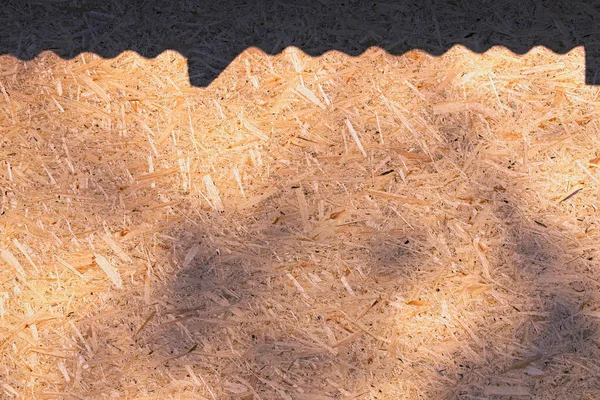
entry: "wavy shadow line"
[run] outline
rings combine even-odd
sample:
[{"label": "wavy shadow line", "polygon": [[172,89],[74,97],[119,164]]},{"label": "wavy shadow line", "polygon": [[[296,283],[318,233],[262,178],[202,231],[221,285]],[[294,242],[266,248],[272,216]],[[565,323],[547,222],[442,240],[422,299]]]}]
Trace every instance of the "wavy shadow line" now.
[{"label": "wavy shadow line", "polygon": [[5,0],[0,10],[0,54],[10,54],[22,60],[30,60],[44,51],[51,51],[63,58],[70,59],[84,52],[92,52],[104,58],[112,58],[129,50],[151,59],[168,50],[174,50],[187,58],[190,83],[195,86],[208,86],[237,56],[250,47],[255,47],[273,56],[292,45],[313,57],[334,50],[356,57],[375,45],[395,56],[418,49],[435,56],[442,55],[456,45],[461,45],[477,53],[482,53],[495,46],[503,46],[518,54],[523,54],[538,46],[543,46],[560,55],[582,45],[586,52],[586,84],[600,85],[600,1],[500,0],[392,0],[376,2],[364,2],[356,0],[320,0],[304,1],[260,0],[244,2],[233,0],[214,2],[203,0],[102,0]]}]

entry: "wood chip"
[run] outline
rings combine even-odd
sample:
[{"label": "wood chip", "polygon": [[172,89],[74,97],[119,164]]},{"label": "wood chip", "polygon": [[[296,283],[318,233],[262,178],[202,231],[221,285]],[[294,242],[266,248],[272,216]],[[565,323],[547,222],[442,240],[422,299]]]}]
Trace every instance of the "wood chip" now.
[{"label": "wood chip", "polygon": [[358,135],[350,121],[346,118],[345,122],[348,129],[357,146],[364,157],[367,157],[367,154],[358,136]]},{"label": "wood chip", "polygon": [[3,249],[0,253],[2,259],[18,273],[20,277],[26,277],[27,274],[19,262],[14,256],[8,249]]},{"label": "wood chip", "polygon": [[303,227],[305,234],[311,230],[311,224],[309,219],[309,215],[308,206],[305,196],[304,191],[301,186],[295,190],[297,199],[301,218]]},{"label": "wood chip", "polygon": [[108,277],[117,289],[122,289],[123,286],[121,277],[119,271],[114,267],[111,264],[108,260],[101,255],[97,254],[94,254],[94,260],[96,263],[103,271]]},{"label": "wood chip", "polygon": [[211,175],[204,175],[203,182],[207,191],[209,199],[211,200],[211,205],[215,210],[219,212],[223,212],[224,208],[220,197],[219,192],[212,179]]},{"label": "wood chip", "polygon": [[123,251],[123,249],[114,241],[110,235],[106,234],[105,234],[101,237],[104,241],[113,251],[121,260],[127,263],[132,263],[133,259]]}]

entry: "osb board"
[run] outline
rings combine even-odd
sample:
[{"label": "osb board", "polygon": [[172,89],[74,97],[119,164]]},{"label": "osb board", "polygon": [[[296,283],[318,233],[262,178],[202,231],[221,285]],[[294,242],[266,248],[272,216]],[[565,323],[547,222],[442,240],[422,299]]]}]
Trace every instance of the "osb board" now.
[{"label": "osb board", "polygon": [[416,51],[397,58],[375,49],[355,58],[333,52],[313,59],[292,47],[274,58],[252,49],[244,53],[207,89],[189,87],[184,58],[168,51],[152,61],[127,53],[108,61],[88,53],[68,62],[47,53],[30,62],[1,58],[0,159],[1,212],[0,383],[5,397],[40,398],[270,399],[599,398],[598,217],[599,89],[583,85],[582,49],[560,56],[538,48],[521,57],[497,48],[479,56],[457,47],[439,59]]}]

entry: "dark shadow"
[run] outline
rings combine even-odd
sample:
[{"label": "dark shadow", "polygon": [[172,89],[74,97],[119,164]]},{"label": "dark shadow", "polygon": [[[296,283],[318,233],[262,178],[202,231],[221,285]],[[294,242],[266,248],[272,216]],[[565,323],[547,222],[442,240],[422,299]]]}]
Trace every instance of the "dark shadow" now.
[{"label": "dark shadow", "polygon": [[[156,289],[151,303],[141,310],[128,305],[141,303],[142,294],[132,290],[107,307],[122,310],[131,333],[126,348],[116,348],[102,332],[94,333],[93,319],[81,320],[85,337],[97,342],[100,349],[89,374],[95,373],[110,359],[124,376],[133,368],[159,369],[166,364],[174,375],[184,374],[180,367],[195,365],[210,369],[215,358],[230,360],[226,367],[205,379],[214,387],[229,386],[233,392],[257,388],[273,395],[290,392],[294,398],[337,398],[342,392],[325,380],[329,373],[341,367],[340,388],[352,391],[372,382],[385,383],[387,368],[420,369],[424,363],[404,364],[410,349],[395,353],[383,326],[395,320],[394,295],[405,294],[405,280],[427,285],[427,280],[418,281],[420,264],[431,262],[439,250],[426,241],[428,233],[441,233],[445,219],[425,233],[409,229],[391,210],[383,209],[376,224],[394,221],[380,231],[351,215],[337,214],[343,207],[326,208],[323,218],[317,218],[316,204],[311,204],[311,221],[316,238],[307,235],[295,202],[296,178],[282,183],[276,201],[266,200],[254,210],[226,210],[225,215],[203,209],[188,215],[186,221],[155,237],[151,245],[164,249],[164,259],[148,260],[148,275],[155,274],[164,287]],[[257,2],[254,6],[219,3],[193,7],[191,2],[80,2],[6,2],[1,9],[1,50],[28,60],[47,48],[66,58],[89,50],[109,58],[129,49],[151,58],[166,49],[175,49],[188,57],[192,84],[207,85],[243,50],[254,45],[273,55],[291,44],[314,56],[333,49],[356,55],[371,46],[380,46],[395,55],[416,48],[440,55],[457,42],[479,52],[499,43],[521,53],[539,44],[561,53],[581,44],[587,48],[587,83],[596,83],[593,54],[598,6],[592,2],[507,2],[435,1],[426,7],[416,1],[366,5],[358,2],[340,7],[301,3]],[[508,308],[531,316],[517,330],[525,344],[516,352],[506,352],[485,335],[487,326],[474,334],[485,339],[484,361],[471,360],[457,348],[450,364],[433,372],[440,376],[439,393],[449,398],[470,398],[480,394],[481,370],[486,370],[486,385],[495,385],[494,377],[510,377],[532,366],[541,371],[573,365],[560,362],[573,354],[598,356],[598,348],[593,342],[597,326],[579,311],[589,286],[573,285],[551,293],[536,281],[553,278],[567,263],[573,271],[582,268],[581,262],[566,259],[560,249],[569,244],[566,235],[545,236],[543,214],[538,222],[523,217],[519,198],[508,189],[496,189],[494,179],[482,179],[479,186],[459,194],[475,198],[473,209],[492,202],[490,224],[504,231],[507,247],[490,246],[495,259],[504,259],[517,273],[512,277],[491,275],[499,283],[483,282],[501,293],[510,287],[510,278],[532,283],[530,292],[518,294]],[[130,227],[140,225],[139,211],[148,212],[159,193],[153,186],[137,187],[125,172],[141,177],[147,169],[143,152],[132,151],[114,156],[121,161],[118,172],[98,168],[98,186],[110,187],[104,195],[94,185],[81,191],[95,197],[97,205],[86,213],[97,218],[88,223],[101,232],[103,217],[116,227],[123,208]],[[116,148],[123,139],[107,127],[94,142],[69,142],[79,171],[97,151],[99,164],[107,143]],[[477,138],[455,151],[450,134],[446,136],[450,157],[472,154],[478,143]],[[472,247],[472,238],[451,238],[446,259],[460,258],[454,249]],[[378,364],[383,376],[366,377],[358,365]],[[320,293],[328,291],[349,306],[339,310],[337,302],[325,303]],[[550,391],[562,382],[545,382],[532,375],[532,385]],[[299,314],[290,304],[303,298],[314,306]],[[407,297],[399,303],[414,302],[415,310],[426,309],[419,297]],[[172,191],[178,184],[175,177],[156,183]],[[455,218],[470,223],[471,207]],[[45,114],[39,113],[34,121],[46,127]],[[305,371],[313,372],[314,381],[302,381]],[[68,121],[58,120],[49,127],[69,126]],[[65,176],[66,167],[57,166],[55,175]],[[293,277],[305,290],[306,299],[289,276]],[[367,201],[364,196],[349,196],[354,201]],[[354,295],[343,285],[343,276],[352,288]],[[322,389],[320,393],[306,391],[312,386]],[[352,169],[352,165],[339,164],[334,167]],[[191,201],[184,209],[198,209]],[[434,293],[442,286],[423,289]],[[588,376],[592,388],[597,376]],[[336,260],[336,267],[327,266],[329,260]],[[319,196],[307,193],[312,202]],[[287,318],[295,323],[280,325]],[[62,144],[56,135],[56,149]],[[197,252],[188,258],[197,243]],[[374,338],[371,330],[381,332]]]},{"label": "dark shadow", "polygon": [[[145,354],[145,367],[151,373],[153,368],[181,370],[184,365],[206,366],[220,363],[228,365],[225,370],[216,370],[207,385],[217,386],[224,380],[231,382],[230,391],[246,388],[245,398],[255,391],[263,398],[332,399],[339,397],[339,391],[331,379],[339,380],[340,387],[360,398],[366,387],[379,389],[402,358],[388,338],[393,336],[395,308],[389,305],[391,299],[402,292],[403,280],[411,276],[425,261],[419,243],[426,243],[425,233],[407,227],[403,221],[388,221],[405,227],[381,232],[355,219],[351,211],[338,208],[328,209],[321,221],[312,220],[313,230],[307,235],[298,212],[282,203],[282,199],[295,196],[293,184],[288,184],[277,195],[261,204],[260,211],[254,210],[243,213],[206,213],[211,222],[196,229],[184,223],[168,234],[175,239],[169,244],[176,265],[184,265],[154,297],[164,299],[148,308],[154,315],[135,344],[138,351]],[[236,236],[236,242],[232,242],[227,229],[237,223],[246,231]],[[373,365],[377,366],[379,382],[372,376]],[[197,243],[194,259],[185,259]],[[398,217],[389,209],[383,216]],[[219,399],[227,393],[216,393]],[[202,233],[213,232],[210,237]]]},{"label": "dark shadow", "polygon": [[[564,385],[581,385],[572,395],[579,398],[586,392],[580,388],[587,386],[590,395],[597,392],[600,382],[595,374],[579,375],[579,371],[595,365],[600,354],[596,339],[600,331],[594,318],[586,316],[584,310],[589,307],[586,300],[597,288],[586,278],[584,261],[569,259],[564,250],[573,245],[565,235],[525,216],[518,197],[508,192],[501,193],[490,189],[477,192],[477,197],[493,203],[491,221],[499,222],[498,228],[504,237],[504,244],[488,251],[497,262],[494,266],[498,271],[492,273],[494,290],[510,299],[507,303],[499,303],[498,308],[507,310],[489,319],[475,334],[484,339],[481,348],[472,339],[469,345],[481,356],[480,360],[471,358],[465,353],[457,354],[448,368],[450,382],[436,395],[445,399],[467,399],[479,396],[483,398],[510,398],[511,393],[518,398],[519,391],[528,398],[561,398],[565,397]],[[520,321],[508,331],[495,332],[495,327],[503,320]],[[513,269],[511,276],[499,272]],[[537,215],[538,219],[544,220],[544,215]],[[511,290],[518,287],[519,291]]]},{"label": "dark shadow", "polygon": [[257,47],[269,54],[277,54],[289,46],[295,46],[314,57],[333,49],[355,56],[376,45],[394,55],[399,55],[414,49],[421,49],[433,55],[441,55],[455,45],[463,45],[480,54],[493,46],[504,46],[521,55],[535,46],[544,46],[558,53],[565,53],[578,46],[584,46],[586,53],[586,84],[600,84],[600,2],[581,0],[566,1],[534,0],[415,0],[370,2],[321,0],[299,1],[260,0],[247,2],[231,1],[92,0],[62,1],[3,0],[0,10],[0,54],[10,54],[27,61],[45,50],[50,50],[64,58],[72,58],[83,52],[93,52],[104,57],[115,57],[125,50],[135,51],[145,57],[154,57],[168,49],[175,50],[188,59],[189,79],[193,86],[208,86],[241,52],[250,47]]},{"label": "dark shadow", "polygon": [[[445,365],[445,377],[439,391],[431,394],[441,399],[507,398],[567,398],[567,392],[574,398],[596,398],[600,382],[596,374],[578,374],[596,366],[600,353],[597,338],[600,330],[595,318],[585,315],[589,307],[589,296],[597,290],[597,281],[592,277],[586,262],[592,260],[583,254],[579,257],[572,257],[579,244],[571,237],[569,229],[561,226],[547,226],[545,222],[553,217],[542,212],[534,205],[527,205],[523,195],[528,189],[529,182],[514,183],[505,175],[481,163],[474,167],[478,172],[469,186],[457,185],[456,197],[471,199],[471,211],[485,215],[478,227],[483,232],[492,232],[501,239],[485,251],[491,263],[490,278],[482,274],[482,280],[495,289],[498,313],[491,318],[487,318],[475,333],[479,340],[468,340],[478,357],[469,356],[468,352],[460,351],[454,354],[450,365]],[[464,124],[464,119],[448,119],[444,121],[450,132],[445,134],[446,146],[451,149],[447,156],[458,169],[462,168],[467,159],[479,157],[477,153],[486,147],[484,136],[471,133],[484,131],[480,127]],[[505,321],[515,321],[508,330],[499,328]],[[576,391],[569,392],[563,388],[580,385]],[[464,218],[463,222],[473,220],[477,218]],[[478,261],[475,268],[484,268]]]}]

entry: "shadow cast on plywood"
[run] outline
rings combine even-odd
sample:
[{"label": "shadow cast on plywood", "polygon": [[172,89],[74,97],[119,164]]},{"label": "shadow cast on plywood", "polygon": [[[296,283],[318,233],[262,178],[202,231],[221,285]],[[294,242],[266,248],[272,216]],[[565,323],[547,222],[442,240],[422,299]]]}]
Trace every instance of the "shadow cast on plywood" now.
[{"label": "shadow cast on plywood", "polygon": [[[579,374],[579,368],[586,370],[598,357],[598,324],[587,312],[588,296],[596,291],[596,282],[589,275],[587,262],[593,260],[577,249],[578,245],[569,229],[544,223],[552,220],[552,211],[528,203],[524,194],[534,186],[530,181],[515,182],[499,170],[491,169],[480,159],[471,165],[478,170],[468,185],[457,185],[454,189],[457,196],[473,199],[469,207],[475,215],[482,215],[479,230],[483,235],[496,238],[494,245],[487,249],[490,262],[489,279],[482,273],[483,280],[492,285],[497,294],[492,301],[498,301],[496,310],[504,309],[488,315],[474,332],[469,344],[475,349],[473,353],[454,354],[452,362],[460,367],[446,373],[437,398],[450,399],[489,398],[565,398],[569,396],[580,398],[596,398],[599,386],[598,374]],[[481,135],[468,134],[470,128],[475,132],[484,130],[463,123],[463,119],[438,121],[447,127],[445,135],[446,146],[453,150],[446,155],[452,165],[462,166],[469,174],[466,160],[477,159],[482,148],[489,146]],[[487,269],[480,257],[475,266]],[[470,217],[463,217],[462,221],[473,221]],[[461,248],[455,245],[455,252]]]},{"label": "shadow cast on plywood", "polygon": [[230,360],[226,371],[214,371],[218,381],[233,375],[248,388],[254,387],[262,398],[296,398],[334,399],[338,391],[330,382],[336,377],[351,389],[374,387],[371,365],[377,365],[379,377],[391,372],[400,358],[390,356],[393,346],[385,337],[366,333],[372,330],[389,333],[393,330],[393,313],[385,300],[401,289],[403,279],[423,260],[403,244],[422,232],[407,229],[394,231],[394,236],[373,234],[373,230],[359,224],[351,226],[342,223],[343,216],[316,223],[315,232],[320,232],[320,241],[305,238],[299,216],[269,201],[264,210],[251,217],[211,215],[211,228],[218,232],[238,223],[247,231],[234,242],[231,234],[205,235],[189,227],[177,227],[169,234],[177,238],[172,244],[180,260],[173,263],[186,265],[154,297],[166,299],[136,345],[149,353],[150,367],[180,368],[186,363],[200,367]]},{"label": "shadow cast on plywood", "polygon": [[207,86],[246,48],[257,47],[269,54],[277,54],[287,47],[294,45],[313,57],[334,50],[355,56],[376,45],[394,55],[400,55],[415,48],[440,56],[455,45],[463,45],[480,54],[494,46],[504,46],[521,55],[536,46],[544,46],[557,53],[565,53],[578,46],[584,46],[586,54],[585,79],[587,84],[600,84],[600,1],[502,0],[394,0],[374,2],[318,0],[305,1],[293,0],[220,1],[182,0],[171,1],[157,0],[73,0],[6,0],[0,9],[0,54],[11,54],[23,60],[31,59],[43,51],[50,50],[64,58],[72,58],[83,52],[92,52],[104,57],[114,57],[129,49],[145,57],[155,57],[166,50],[175,50],[187,58],[190,83],[195,86]]}]

